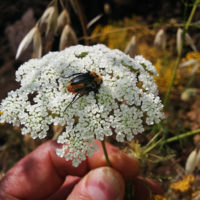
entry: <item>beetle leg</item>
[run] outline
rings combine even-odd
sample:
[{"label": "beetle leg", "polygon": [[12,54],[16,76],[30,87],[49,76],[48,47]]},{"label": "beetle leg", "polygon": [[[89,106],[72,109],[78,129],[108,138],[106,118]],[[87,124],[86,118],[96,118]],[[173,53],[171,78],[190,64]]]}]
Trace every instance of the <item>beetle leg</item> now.
[{"label": "beetle leg", "polygon": [[[72,105],[73,103],[76,102],[79,98],[82,97],[83,95],[79,95],[79,93],[78,93],[73,97],[72,101],[68,104],[68,106],[65,108],[64,113],[70,105]],[[78,95],[79,95],[79,96]],[[77,96],[78,96],[78,97]],[[77,97],[77,98],[76,98]]]},{"label": "beetle leg", "polygon": [[94,94],[94,97],[96,101],[97,106],[100,108],[98,102],[97,96],[96,95],[96,91]]}]

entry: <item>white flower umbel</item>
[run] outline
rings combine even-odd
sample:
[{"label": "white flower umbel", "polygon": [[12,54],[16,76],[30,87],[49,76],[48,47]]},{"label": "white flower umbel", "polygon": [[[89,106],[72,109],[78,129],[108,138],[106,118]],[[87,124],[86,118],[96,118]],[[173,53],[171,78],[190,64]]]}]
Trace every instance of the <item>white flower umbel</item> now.
[{"label": "white flower umbel", "polygon": [[[11,123],[16,126],[22,125],[22,134],[30,133],[33,138],[44,138],[47,134],[50,125],[60,125],[64,127],[62,135],[58,138],[58,142],[63,144],[63,148],[57,150],[57,155],[73,161],[74,166],[77,166],[81,161],[86,159],[86,156],[91,156],[96,150],[94,143],[94,139],[104,140],[105,136],[115,135],[117,141],[122,142],[126,140],[132,140],[137,133],[143,133],[145,125],[151,125],[155,123],[159,123],[164,116],[162,111],[163,106],[158,95],[157,87],[152,76],[157,74],[153,65],[141,56],[137,56],[133,59],[119,50],[111,50],[103,45],[87,46],[76,45],[68,48],[60,52],[51,52],[40,59],[32,59],[21,66],[16,73],[16,80],[21,83],[21,87],[17,90],[9,93],[7,98],[3,100],[0,106],[1,115],[0,122],[4,122]],[[72,77],[68,77],[75,73],[86,73],[88,70],[97,72],[101,75],[103,81],[96,96],[93,91],[81,97],[64,111],[75,95],[66,90],[66,86]]]}]

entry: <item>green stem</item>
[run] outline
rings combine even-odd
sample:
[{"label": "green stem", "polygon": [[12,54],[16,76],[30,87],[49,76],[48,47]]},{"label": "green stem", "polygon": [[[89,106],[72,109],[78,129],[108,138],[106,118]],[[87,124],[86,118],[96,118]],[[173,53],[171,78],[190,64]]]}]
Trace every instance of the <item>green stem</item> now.
[{"label": "green stem", "polygon": [[179,65],[181,57],[180,53],[178,57],[177,57],[175,65],[173,69],[172,76],[170,83],[170,84],[166,93],[164,100],[164,107],[166,108],[167,103],[169,98],[170,93],[174,84],[175,79],[177,71],[177,69]]},{"label": "green stem", "polygon": [[105,141],[104,140],[102,141],[101,142],[103,149],[104,153],[107,163],[108,166],[111,167],[112,167],[111,163],[109,159],[108,155],[105,144]]},{"label": "green stem", "polygon": [[193,5],[192,11],[191,12],[186,23],[183,28],[182,39],[180,50],[180,52],[178,54],[174,67],[172,74],[172,76],[171,81],[165,96],[164,101],[164,106],[166,107],[169,97],[171,91],[174,84],[174,82],[176,77],[177,69],[179,65],[181,59],[182,53],[183,48],[185,39],[185,35],[191,23],[191,21],[193,17],[196,10],[197,6],[199,2],[199,0],[196,0],[194,4]]},{"label": "green stem", "polygon": [[164,141],[161,142],[161,144],[164,144],[173,142],[177,140],[182,139],[189,136],[199,133],[200,133],[200,129],[195,129],[197,130],[190,131],[176,136],[169,138]]},{"label": "green stem", "polygon": [[124,199],[128,200],[132,200],[134,196],[133,185],[134,184],[130,181],[127,181],[126,183],[125,194],[125,198]]},{"label": "green stem", "polygon": [[152,144],[152,145],[147,148],[144,148],[146,149],[142,152],[145,154],[152,150],[153,149],[159,144],[162,142],[162,139],[161,139],[156,142]]},{"label": "green stem", "polygon": [[[126,197],[125,199],[129,200],[133,199],[133,183],[130,181],[129,180],[126,184],[126,195],[125,193]],[[101,142],[103,149],[104,153],[107,163],[108,166],[111,167],[112,167],[111,163],[109,159],[105,144],[105,141],[104,140],[102,141]]]},{"label": "green stem", "polygon": [[185,29],[185,33],[187,31],[190,25],[194,14],[196,10],[197,6],[199,2],[199,0],[196,0],[194,4],[193,3],[193,7],[189,17],[184,27]]},{"label": "green stem", "polygon": [[154,143],[161,134],[162,133],[160,130],[159,132],[155,134],[153,138],[151,139],[150,140],[145,146],[146,149],[151,146],[153,145],[151,144],[155,144]]},{"label": "green stem", "polygon": [[149,147],[144,150],[144,154],[148,153],[150,151],[156,147],[156,146],[160,145],[160,146],[164,144],[170,143],[184,138],[191,136],[195,134],[200,133],[200,129],[196,129],[196,130],[191,131],[175,136],[167,139],[163,141],[162,139],[158,140],[157,142],[153,144]]}]

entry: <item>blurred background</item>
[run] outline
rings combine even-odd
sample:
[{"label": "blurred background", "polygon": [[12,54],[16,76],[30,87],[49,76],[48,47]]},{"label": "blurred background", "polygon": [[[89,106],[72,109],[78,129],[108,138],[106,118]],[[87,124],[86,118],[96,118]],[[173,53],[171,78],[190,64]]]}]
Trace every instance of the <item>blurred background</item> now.
[{"label": "blurred background", "polygon": [[[200,160],[194,160],[198,165],[186,167],[192,151],[198,153],[200,146],[200,108],[200,17],[199,1],[191,0],[153,0],[83,0],[64,0],[60,1],[36,0],[32,1],[20,0],[1,0],[0,5],[0,87],[0,100],[6,97],[8,92],[19,87],[19,83],[15,82],[15,72],[21,64],[32,58],[39,57],[50,51],[58,51],[76,43],[90,45],[98,43],[103,43],[112,49],[117,48],[133,57],[140,54],[153,63],[159,73],[159,77],[155,77],[162,100],[166,102],[165,107],[166,119],[162,128],[158,132],[158,127],[148,128],[145,134],[137,136],[135,142],[119,147],[126,151],[131,152],[140,159],[142,166],[141,174],[161,180],[164,186],[166,199],[200,199],[199,180],[199,172]],[[61,127],[51,127],[48,138],[42,141],[32,139],[27,135],[23,137],[20,133],[20,127],[13,127],[8,124],[1,124],[0,129],[0,172],[2,176],[17,161],[47,139],[51,139],[60,133]],[[26,37],[29,31],[38,24],[41,41],[39,45],[34,46],[32,40],[19,49],[20,42]],[[163,134],[158,136],[167,144],[158,145],[150,151],[144,151],[144,146],[153,138],[155,133],[160,132]],[[167,139],[187,132],[192,136],[174,140],[170,143]],[[187,184],[187,188],[182,192],[180,184]],[[51,7],[56,7],[55,13],[46,10]],[[192,173],[196,177],[188,178],[187,173]],[[60,26],[58,20],[63,11],[65,18],[60,17]],[[169,86],[172,82],[171,89],[169,92]],[[53,24],[57,19],[57,25]],[[171,79],[174,73],[174,81]],[[177,185],[171,185],[175,181]],[[191,22],[189,20],[192,14]],[[49,16],[53,16],[51,20]],[[182,34],[184,31],[184,39]]]}]

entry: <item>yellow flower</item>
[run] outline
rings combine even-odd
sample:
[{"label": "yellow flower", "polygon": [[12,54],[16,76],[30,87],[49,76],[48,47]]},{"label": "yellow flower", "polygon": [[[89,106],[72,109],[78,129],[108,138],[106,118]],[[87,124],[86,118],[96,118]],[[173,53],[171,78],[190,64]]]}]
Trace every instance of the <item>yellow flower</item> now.
[{"label": "yellow flower", "polygon": [[188,54],[187,52],[186,59],[188,60],[193,59],[197,59],[200,63],[200,52],[189,52]]},{"label": "yellow flower", "polygon": [[186,176],[185,175],[184,179],[177,182],[172,183],[170,186],[171,189],[176,190],[182,192],[188,191],[191,187],[191,185],[194,180],[194,176],[190,174]]},{"label": "yellow flower", "polygon": [[154,198],[152,199],[157,200],[166,200],[168,199],[161,195],[154,195]]}]

